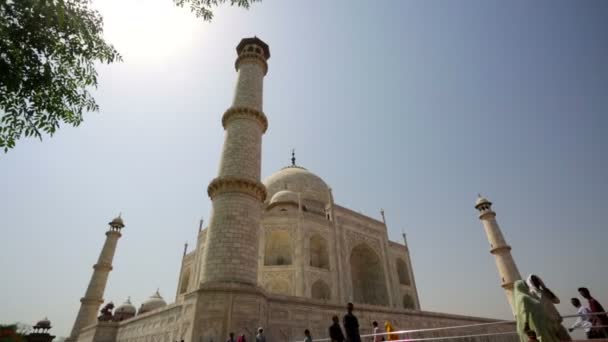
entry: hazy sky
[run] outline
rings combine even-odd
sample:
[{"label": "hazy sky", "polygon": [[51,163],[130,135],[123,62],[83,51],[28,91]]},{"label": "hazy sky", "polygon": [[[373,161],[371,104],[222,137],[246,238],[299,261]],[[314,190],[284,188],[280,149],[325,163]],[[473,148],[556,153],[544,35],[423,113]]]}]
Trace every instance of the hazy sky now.
[{"label": "hazy sky", "polygon": [[496,215],[522,274],[536,272],[562,298],[561,313],[574,313],[568,299],[584,284],[608,307],[608,286],[606,213],[608,209],[608,62],[608,1],[292,1],[264,0],[249,11],[227,7],[217,10],[213,23],[203,23],[184,9],[174,8],[171,0],[99,0],[94,2],[105,17],[106,36],[124,56],[124,63],[100,67],[99,87],[95,94],[102,111],[88,115],[80,128],[63,127],[52,139],[20,141],[15,149],[0,157],[0,214],[3,239],[0,250],[0,322],[20,321],[33,323],[47,314],[57,336],[68,335],[102,244],[108,221],[122,211],[126,225],[119,243],[105,298],[120,304],[130,295],[136,307],[157,289],[170,303],[174,298],[184,241],[194,242],[200,217],[209,218],[208,182],[216,176],[224,131],[219,120],[231,102],[235,81],[235,47],[241,38],[256,35],[268,43],[272,54],[265,83],[264,109],[270,125],[263,142],[263,176],[267,176],[289,163],[289,149],[296,147],[298,163],[319,175],[333,188],[337,203],[377,218],[384,207],[392,240],[400,241],[402,228],[407,232],[422,308],[426,310],[510,319],[510,314],[484,232],[473,207],[478,191],[493,201]]}]

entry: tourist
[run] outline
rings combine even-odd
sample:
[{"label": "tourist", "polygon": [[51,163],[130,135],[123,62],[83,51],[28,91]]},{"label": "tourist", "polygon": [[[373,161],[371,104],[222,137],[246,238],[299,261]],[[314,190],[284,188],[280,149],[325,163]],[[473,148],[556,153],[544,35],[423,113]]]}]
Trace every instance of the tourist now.
[{"label": "tourist", "polygon": [[570,341],[572,340],[566,329],[563,327],[562,323],[563,319],[555,307],[555,304],[559,304],[560,302],[559,298],[545,285],[541,278],[532,274],[527,277],[526,283],[530,290],[530,293],[538,299],[543,306],[544,309],[551,322],[551,329],[553,329],[561,341]]},{"label": "tourist", "polygon": [[346,333],[347,341],[350,342],[361,342],[359,331],[359,325],[357,317],[352,313],[355,306],[351,303],[347,303],[347,309],[348,313],[344,316],[343,321],[344,328]]},{"label": "tourist", "polygon": [[[604,328],[608,325],[608,317],[605,313],[600,315],[594,315],[591,319],[592,323],[594,327],[605,326],[601,328],[594,328],[594,333],[597,338],[608,338],[608,328]],[[601,304],[597,300],[591,296],[590,292],[586,287],[582,287],[578,289],[579,294],[584,298],[588,300],[589,305],[589,309],[591,313],[601,313],[605,311]]]},{"label": "tourist", "polygon": [[378,324],[376,321],[373,321],[372,324],[373,327],[372,332],[373,336],[372,338],[372,342],[381,342],[382,340],[382,336],[379,329]]},{"label": "tourist", "polygon": [[397,340],[399,339],[398,335],[394,334],[390,334],[395,331],[395,330],[391,324],[390,321],[387,320],[385,323],[385,331],[387,334],[386,340],[390,341]]},{"label": "tourist", "polygon": [[305,329],[304,333],[305,337],[304,342],[311,342],[313,341],[309,330],[307,329]]},{"label": "tourist", "polygon": [[234,333],[232,332],[229,333],[229,339],[225,342],[235,342],[234,335]]},{"label": "tourist", "polygon": [[237,339],[237,341],[235,342],[246,342],[246,339],[244,334],[241,334]]},{"label": "tourist", "polygon": [[585,332],[588,339],[594,338],[594,335],[591,328],[592,328],[591,316],[589,315],[590,311],[589,309],[583,306],[578,298],[571,298],[571,302],[574,307],[577,308],[577,312],[579,316],[577,320],[568,330],[571,332],[575,329],[579,328],[583,328]]},{"label": "tourist", "polygon": [[265,336],[263,332],[263,328],[261,327],[259,327],[258,330],[258,334],[256,336],[256,342],[266,342]]},{"label": "tourist", "polygon": [[339,324],[339,320],[338,316],[334,315],[332,318],[333,324],[330,326],[329,331],[329,335],[332,342],[344,342],[345,338],[341,328]]},{"label": "tourist", "polygon": [[521,342],[528,342],[531,336],[535,336],[540,342],[560,342],[557,334],[551,327],[551,320],[545,312],[543,306],[540,301],[530,294],[529,289],[525,282],[521,280],[517,280],[514,284],[513,295],[513,303],[517,329]]}]

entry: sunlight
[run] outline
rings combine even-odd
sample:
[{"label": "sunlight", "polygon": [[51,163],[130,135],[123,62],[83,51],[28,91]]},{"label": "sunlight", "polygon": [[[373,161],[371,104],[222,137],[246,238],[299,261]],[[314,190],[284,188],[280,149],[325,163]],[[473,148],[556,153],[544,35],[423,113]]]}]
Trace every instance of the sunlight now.
[{"label": "sunlight", "polygon": [[125,63],[134,63],[157,64],[164,62],[184,52],[194,41],[196,37],[201,35],[196,33],[202,28],[202,20],[198,19],[185,8],[177,8],[171,0],[94,0],[93,5],[102,15],[104,19],[104,35],[108,41],[116,47],[123,57]]}]

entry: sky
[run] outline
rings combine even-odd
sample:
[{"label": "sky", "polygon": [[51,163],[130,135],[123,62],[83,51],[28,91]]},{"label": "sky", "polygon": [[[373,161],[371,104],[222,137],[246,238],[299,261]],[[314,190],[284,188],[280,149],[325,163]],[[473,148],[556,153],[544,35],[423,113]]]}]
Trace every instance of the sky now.
[{"label": "sky", "polygon": [[52,138],[20,140],[15,148],[0,157],[0,209],[2,241],[0,251],[0,322],[20,321],[32,324],[47,315],[54,325],[53,334],[68,336],[105,236],[108,222],[121,212],[126,225],[118,245],[104,299],[122,303],[129,295],[136,307],[157,289],[171,303],[174,299],[184,242],[193,244],[201,217],[208,220],[211,208],[205,187],[217,174],[223,137],[221,116],[231,103],[235,82],[235,48],[241,38],[256,35],[270,45],[269,71],[264,84],[264,108],[270,126],[263,139],[262,174],[266,177],[289,163],[291,147],[296,149],[297,163],[319,175],[331,186],[337,203],[376,218],[384,207],[391,240],[401,241],[401,231],[407,233],[421,305],[424,310],[509,319],[511,315],[474,203],[479,192],[491,200],[500,225],[522,274],[537,273],[562,300],[558,307],[562,314],[576,313],[568,303],[578,287],[587,285],[604,306],[608,306],[608,277],[605,248],[608,236],[604,215],[608,210],[608,63],[608,3],[601,1],[291,1],[265,0],[248,10],[221,6],[210,24],[165,0],[97,0],[93,2],[105,18],[105,37],[123,54],[123,63],[98,66],[99,86],[94,92],[101,111],[88,114],[80,128],[64,126]]}]

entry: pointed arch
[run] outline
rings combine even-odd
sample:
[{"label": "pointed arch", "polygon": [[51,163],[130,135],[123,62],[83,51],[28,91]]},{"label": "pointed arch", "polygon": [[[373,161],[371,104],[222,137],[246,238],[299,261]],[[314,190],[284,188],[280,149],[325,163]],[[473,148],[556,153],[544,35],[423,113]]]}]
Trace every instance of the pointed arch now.
[{"label": "pointed arch", "polygon": [[379,257],[375,251],[363,242],[351,250],[350,260],[351,274],[353,291],[353,295],[355,302],[377,305],[388,305],[388,295],[385,282],[383,266]]},{"label": "pointed arch", "polygon": [[319,279],[312,286],[311,291],[311,295],[313,299],[331,300],[331,292],[329,287],[324,281]]},{"label": "pointed arch", "polygon": [[408,309],[415,309],[415,306],[414,301],[411,295],[409,294],[405,294],[403,297],[402,302],[403,300],[403,308]]},{"label": "pointed arch", "polygon": [[292,252],[291,239],[288,230],[273,230],[266,237],[264,261],[264,265],[292,265]]},{"label": "pointed arch", "polygon": [[396,265],[399,281],[400,284],[408,286],[411,286],[411,281],[410,279],[408,266],[402,258],[397,258],[396,263]]},{"label": "pointed arch", "polygon": [[310,239],[309,249],[310,253],[310,266],[320,268],[329,269],[329,260],[327,243],[326,239],[322,237],[318,234],[314,234]]}]

